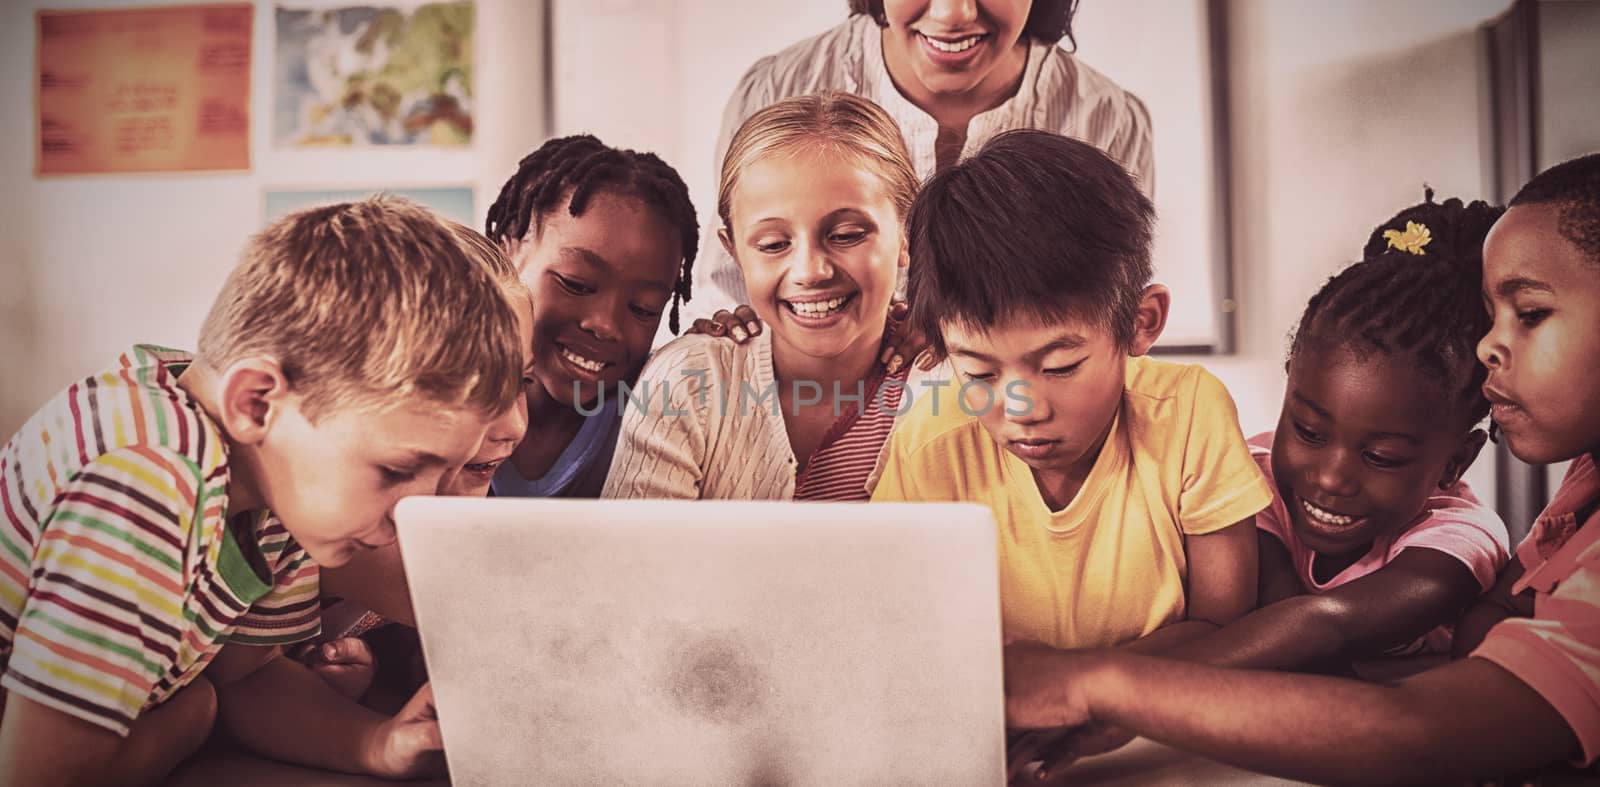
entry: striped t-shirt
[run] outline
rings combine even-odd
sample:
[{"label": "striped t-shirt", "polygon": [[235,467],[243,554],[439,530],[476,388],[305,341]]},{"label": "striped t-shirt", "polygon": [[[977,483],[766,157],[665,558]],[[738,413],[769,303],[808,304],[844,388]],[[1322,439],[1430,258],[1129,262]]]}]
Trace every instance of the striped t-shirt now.
[{"label": "striped t-shirt", "polygon": [[865,386],[873,394],[864,408],[853,403],[829,429],[796,481],[795,500],[806,501],[865,502],[870,499],[867,481],[877,464],[880,455],[893,427],[906,390],[906,379],[913,365],[907,364],[894,375],[878,375]]},{"label": "striped t-shirt", "polygon": [[218,427],[176,382],[192,356],[143,344],[123,354],[114,368],[73,384],[36,413],[0,451],[0,688],[123,735],[144,709],[161,702],[197,677],[225,642],[265,645],[295,642],[316,634],[317,568],[277,520],[257,510],[227,517],[228,447]]}]

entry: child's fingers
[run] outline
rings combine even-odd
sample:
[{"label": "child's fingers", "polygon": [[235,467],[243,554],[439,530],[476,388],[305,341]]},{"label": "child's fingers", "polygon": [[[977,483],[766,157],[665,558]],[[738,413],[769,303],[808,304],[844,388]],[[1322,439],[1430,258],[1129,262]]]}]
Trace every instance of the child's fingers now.
[{"label": "child's fingers", "polygon": [[1039,761],[1038,752],[1054,738],[1054,731],[1032,730],[1014,733],[1007,748],[1008,769],[1007,774],[1008,783],[1028,783],[1026,777],[1033,772],[1033,765]]},{"label": "child's fingers", "polygon": [[1130,741],[1134,737],[1119,728],[1096,723],[1085,727],[1081,727],[1062,735],[1042,748],[1039,753],[1042,764],[1036,777],[1041,781],[1048,780],[1057,776],[1078,759],[1115,750]]},{"label": "child's fingers", "polygon": [[739,305],[734,311],[734,315],[737,321],[741,323],[750,336],[759,335],[761,330],[761,324],[753,308],[747,305]]},{"label": "child's fingers", "polygon": [[733,312],[723,309],[716,312],[711,319],[717,326],[717,330],[711,331],[712,335],[721,336],[725,335],[730,336],[737,342],[742,343],[748,339],[748,333],[741,319]]},{"label": "child's fingers", "polygon": [[697,333],[718,336],[722,335],[724,329],[721,324],[713,320],[705,318],[697,318],[691,325],[688,333]]},{"label": "child's fingers", "polygon": [[345,637],[324,644],[316,651],[316,657],[323,663],[333,665],[372,665],[376,660],[368,643],[357,637]]},{"label": "child's fingers", "polygon": [[1044,782],[1055,776],[1072,764],[1080,755],[1078,751],[1079,735],[1066,734],[1057,737],[1040,748],[1038,755],[1041,765],[1035,773],[1036,782]]},{"label": "child's fingers", "polygon": [[423,685],[401,709],[396,718],[404,722],[437,720],[434,704],[431,682]]}]

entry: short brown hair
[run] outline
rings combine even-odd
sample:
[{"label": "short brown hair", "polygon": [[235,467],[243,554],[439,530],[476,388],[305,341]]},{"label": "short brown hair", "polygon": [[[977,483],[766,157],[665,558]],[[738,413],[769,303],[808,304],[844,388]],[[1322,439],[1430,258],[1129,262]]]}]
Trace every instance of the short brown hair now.
[{"label": "short brown hair", "polygon": [[1152,276],[1153,208],[1132,177],[1118,162],[1088,142],[1035,129],[1016,129],[994,136],[973,156],[934,175],[919,194],[908,221],[910,321],[927,335],[937,356],[946,354],[942,325],[957,325],[980,330],[1015,319],[1042,326],[1073,320],[1104,327],[1122,349],[1130,346],[1141,297]]},{"label": "short brown hair", "polygon": [[[519,396],[523,353],[517,345],[516,315],[494,272],[496,263],[424,208],[403,199],[382,195],[364,200],[304,210],[279,219],[251,239],[215,301],[200,331],[198,360],[218,372],[248,355],[275,357],[293,391],[304,397],[303,412],[312,422],[332,409],[349,407],[392,408],[420,396],[431,402],[470,408],[489,416],[501,412]],[[484,243],[505,264],[501,252]]]},{"label": "short brown hair", "polygon": [[856,158],[882,178],[894,202],[898,218],[904,223],[920,184],[899,127],[883,109],[868,99],[844,92],[827,90],[813,94],[786,98],[756,112],[742,124],[732,138],[725,154],[719,181],[717,212],[723,226],[729,226],[732,198],[745,167],[775,151],[807,148],[839,151]]},{"label": "short brown hair", "polygon": [[[1054,45],[1064,38],[1077,47],[1072,32],[1071,25],[1079,0],[1034,0],[1022,32],[1034,40]],[[874,19],[880,27],[887,26],[882,0],[848,0],[848,6],[852,15],[867,15]]]}]

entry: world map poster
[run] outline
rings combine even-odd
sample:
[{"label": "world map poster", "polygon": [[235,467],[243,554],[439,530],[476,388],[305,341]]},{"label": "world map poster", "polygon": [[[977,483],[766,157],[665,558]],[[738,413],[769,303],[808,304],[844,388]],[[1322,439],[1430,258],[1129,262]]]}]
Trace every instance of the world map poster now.
[{"label": "world map poster", "polygon": [[475,7],[470,1],[403,6],[276,7],[273,143],[279,147],[375,146],[402,145],[464,146],[471,142],[474,126],[474,89],[473,84]]}]

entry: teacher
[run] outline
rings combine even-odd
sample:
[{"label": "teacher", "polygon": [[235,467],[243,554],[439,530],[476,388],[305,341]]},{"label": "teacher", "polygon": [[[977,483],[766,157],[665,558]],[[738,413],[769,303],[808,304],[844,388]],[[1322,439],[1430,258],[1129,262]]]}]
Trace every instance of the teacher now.
[{"label": "teacher", "polygon": [[[1037,128],[1088,141],[1125,165],[1147,195],[1153,194],[1154,180],[1150,118],[1142,101],[1056,44],[1065,37],[1070,41],[1075,0],[849,0],[850,17],[835,28],[756,61],[745,73],[728,100],[713,162],[718,173],[732,135],[751,114],[783,98],[830,89],[856,93],[882,106],[901,128],[919,180],[957,161],[1000,132],[1018,128]],[[740,269],[715,240],[714,226],[701,252],[702,264],[696,274],[693,317],[749,302]]]}]

